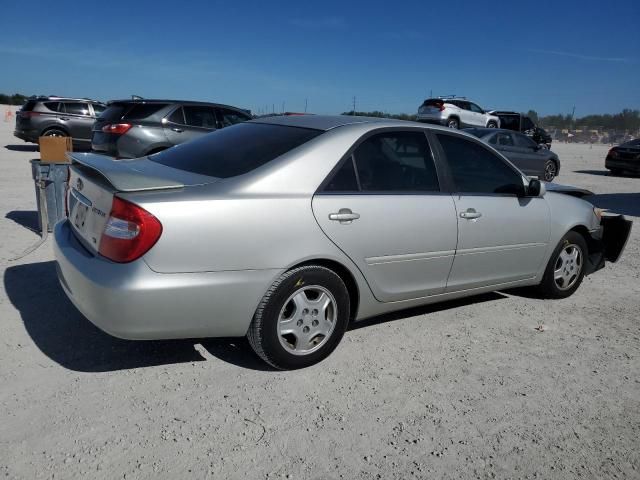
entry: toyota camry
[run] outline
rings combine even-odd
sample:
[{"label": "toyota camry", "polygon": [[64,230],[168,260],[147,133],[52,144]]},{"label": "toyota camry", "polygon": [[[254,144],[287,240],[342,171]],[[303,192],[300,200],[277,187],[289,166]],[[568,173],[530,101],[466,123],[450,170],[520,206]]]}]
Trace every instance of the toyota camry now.
[{"label": "toyota camry", "polygon": [[302,368],[322,360],[336,348],[349,324],[387,312],[512,287],[533,286],[543,297],[566,298],[580,286],[583,277],[620,258],[632,224],[620,215],[606,215],[579,197],[545,189],[545,182],[528,178],[495,149],[468,134],[432,125],[348,116],[279,116],[234,125],[145,158],[117,162],[101,155],[72,153],[67,201],[68,218],[55,226],[55,249],[60,283],[72,302],[90,321],[114,336],[130,339],[150,339],[246,336],[259,357],[278,369]]}]

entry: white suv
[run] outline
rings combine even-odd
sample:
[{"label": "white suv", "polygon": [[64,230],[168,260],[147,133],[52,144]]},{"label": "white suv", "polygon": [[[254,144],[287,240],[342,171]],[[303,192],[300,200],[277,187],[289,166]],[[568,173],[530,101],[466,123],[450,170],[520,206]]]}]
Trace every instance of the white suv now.
[{"label": "white suv", "polygon": [[488,113],[476,104],[469,101],[464,97],[449,98],[444,97],[442,98],[433,98],[425,100],[418,110],[417,121],[421,122],[441,124],[456,129],[468,127],[480,127],[497,128],[501,125],[498,117]]}]

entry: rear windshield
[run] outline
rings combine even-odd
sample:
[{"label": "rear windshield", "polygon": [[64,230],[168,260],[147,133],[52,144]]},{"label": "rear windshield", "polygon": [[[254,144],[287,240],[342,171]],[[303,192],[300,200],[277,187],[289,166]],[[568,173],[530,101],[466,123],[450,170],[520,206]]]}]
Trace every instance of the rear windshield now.
[{"label": "rear windshield", "polygon": [[99,119],[110,122],[119,121],[122,117],[126,110],[131,106],[127,104],[111,104],[100,114]]},{"label": "rear windshield", "polygon": [[442,99],[438,99],[432,98],[431,99],[427,99],[423,102],[423,106],[435,106],[439,107],[444,104],[444,101]]},{"label": "rear windshield", "polygon": [[317,130],[295,127],[254,123],[241,123],[211,133],[192,141],[174,147],[149,157],[150,160],[170,167],[198,174],[221,178],[227,178],[247,173],[267,163],[323,133]]},{"label": "rear windshield", "polygon": [[34,100],[29,100],[22,106],[21,110],[26,112],[27,111],[32,111],[34,108],[37,102]]},{"label": "rear windshield", "polygon": [[142,120],[154,114],[160,110],[168,106],[168,104],[153,103],[151,104],[135,104],[125,115],[123,119],[130,120]]}]

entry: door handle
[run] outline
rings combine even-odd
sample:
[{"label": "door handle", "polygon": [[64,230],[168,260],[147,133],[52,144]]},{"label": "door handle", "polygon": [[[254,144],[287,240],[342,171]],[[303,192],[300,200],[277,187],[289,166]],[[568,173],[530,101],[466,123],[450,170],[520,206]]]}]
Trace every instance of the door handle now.
[{"label": "door handle", "polygon": [[67,121],[71,119],[68,117],[63,117],[65,116],[61,117],[60,116],[60,120]]},{"label": "door handle", "polygon": [[184,130],[180,128],[174,128],[176,127],[170,129],[172,130],[172,131],[180,133],[184,131]]},{"label": "door handle", "polygon": [[355,220],[359,219],[360,215],[351,211],[350,209],[346,208],[341,208],[338,213],[329,213],[329,219],[334,221],[338,221],[341,223],[348,224]]},{"label": "door handle", "polygon": [[459,214],[461,218],[474,220],[472,219],[475,219],[479,218],[483,215],[479,212],[476,212],[476,210],[472,208],[470,208],[465,211],[464,211]]}]

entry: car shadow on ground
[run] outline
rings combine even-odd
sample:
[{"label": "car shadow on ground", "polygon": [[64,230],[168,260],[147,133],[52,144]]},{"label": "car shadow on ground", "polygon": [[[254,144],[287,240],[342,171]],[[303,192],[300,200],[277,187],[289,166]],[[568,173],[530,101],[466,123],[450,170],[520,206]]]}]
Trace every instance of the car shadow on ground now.
[{"label": "car shadow on ground", "polygon": [[13,221],[27,229],[39,234],[40,232],[38,225],[38,211],[22,211],[18,210],[16,211],[11,211],[6,214],[5,218]]},{"label": "car shadow on ground", "polygon": [[[20,312],[26,331],[39,349],[53,361],[70,370],[84,372],[105,372],[137,368],[201,361],[207,360],[197,349],[195,345],[201,345],[208,353],[222,361],[247,369],[265,371],[275,371],[257,357],[245,338],[220,338],[153,341],[132,341],[115,338],[97,328],[72,305],[59,285],[54,261],[11,266],[5,270],[4,284],[9,300]],[[427,314],[477,303],[508,298],[500,293],[489,293],[472,297],[395,312],[374,317],[352,324],[349,331],[414,316]]]},{"label": "car shadow on ground", "polygon": [[37,152],[39,148],[39,146],[35,144],[28,144],[24,145],[4,145],[7,150],[23,152]]},{"label": "car shadow on ground", "polygon": [[615,174],[608,170],[574,170],[574,173],[578,173],[585,174],[601,176],[620,177],[630,177],[634,178],[640,176],[636,174],[631,173],[619,174]]},{"label": "car shadow on ground", "polygon": [[594,194],[583,198],[597,207],[608,210],[611,212],[626,215],[640,217],[640,193],[615,193],[611,194]]},{"label": "car shadow on ground", "polygon": [[348,329],[350,331],[394,321],[416,316],[429,314],[473,304],[504,299],[509,297],[497,292],[491,292],[489,293],[443,302],[396,311],[380,315],[355,322],[350,325]]},{"label": "car shadow on ground", "polygon": [[19,311],[26,330],[38,348],[53,361],[70,370],[84,372],[105,372],[136,368],[202,361],[206,358],[194,347],[199,343],[213,356],[223,361],[245,368],[257,370],[271,370],[253,352],[244,338],[191,339],[158,341],[132,341],[115,338],[97,328],[75,308],[59,285],[54,261],[49,261],[15,266],[7,268],[4,275],[4,287],[11,302]]}]

